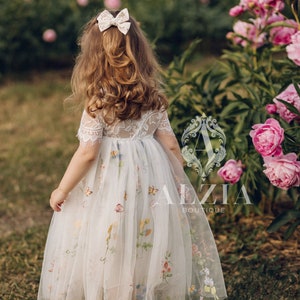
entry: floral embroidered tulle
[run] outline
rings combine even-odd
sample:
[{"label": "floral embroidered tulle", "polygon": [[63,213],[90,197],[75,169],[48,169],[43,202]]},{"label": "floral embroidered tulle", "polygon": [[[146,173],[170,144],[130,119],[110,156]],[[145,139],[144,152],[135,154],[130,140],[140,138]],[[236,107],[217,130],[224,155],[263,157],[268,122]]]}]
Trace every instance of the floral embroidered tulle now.
[{"label": "floral embroidered tulle", "polygon": [[83,179],[70,193],[62,208],[62,212],[54,214],[50,227],[45,251],[38,300],[175,300],[226,299],[226,292],[220,262],[214,239],[205,215],[196,193],[185,174],[178,160],[161,145],[174,135],[166,111],[148,111],[138,120],[119,121],[110,126],[105,123],[100,113],[93,118],[84,111],[78,133],[80,144],[100,143],[97,157]]}]

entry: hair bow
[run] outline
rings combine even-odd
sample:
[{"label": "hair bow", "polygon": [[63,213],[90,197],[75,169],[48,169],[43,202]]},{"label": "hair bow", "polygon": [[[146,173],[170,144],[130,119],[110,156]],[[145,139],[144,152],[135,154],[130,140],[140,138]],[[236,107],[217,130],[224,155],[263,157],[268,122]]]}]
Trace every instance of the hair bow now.
[{"label": "hair bow", "polygon": [[122,32],[125,36],[129,30],[131,24],[129,21],[129,14],[127,8],[122,9],[115,18],[109,11],[105,10],[99,15],[97,19],[98,23],[99,29],[102,32],[111,27],[112,26],[116,26],[120,32]]}]

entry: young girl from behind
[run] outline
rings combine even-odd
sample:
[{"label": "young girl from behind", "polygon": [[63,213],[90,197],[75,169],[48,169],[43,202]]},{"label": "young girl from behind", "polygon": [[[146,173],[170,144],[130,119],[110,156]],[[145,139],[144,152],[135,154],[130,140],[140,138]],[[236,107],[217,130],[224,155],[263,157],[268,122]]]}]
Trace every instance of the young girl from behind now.
[{"label": "young girl from behind", "polygon": [[168,119],[166,110],[168,106],[166,97],[161,90],[159,68],[152,50],[138,24],[128,13],[127,8],[119,12],[104,11],[87,24],[80,40],[81,51],[77,59],[72,78],[73,98],[85,105],[78,132],[79,144],[59,185],[51,194],[50,204],[54,211],[47,239],[39,289],[38,299],[65,300],[87,300],[176,299],[180,300],[205,298],[224,299],[226,294],[220,262],[213,236],[206,218],[195,192],[183,171],[180,149]]}]

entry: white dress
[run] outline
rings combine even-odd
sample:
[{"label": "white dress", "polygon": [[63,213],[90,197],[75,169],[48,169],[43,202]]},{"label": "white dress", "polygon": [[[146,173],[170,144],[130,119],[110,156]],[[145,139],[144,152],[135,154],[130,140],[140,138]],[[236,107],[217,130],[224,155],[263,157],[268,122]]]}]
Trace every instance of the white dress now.
[{"label": "white dress", "polygon": [[149,300],[223,299],[227,297],[219,258],[214,239],[204,212],[191,185],[178,161],[164,149],[155,137],[156,133],[160,131],[167,135],[173,134],[166,112],[158,111],[149,111],[139,120],[122,121],[107,126],[100,115],[93,119],[84,111],[77,136],[82,144],[101,142],[98,157],[83,180],[72,190],[63,206],[62,212],[54,213],[49,230],[45,251],[38,296],[39,300]]}]

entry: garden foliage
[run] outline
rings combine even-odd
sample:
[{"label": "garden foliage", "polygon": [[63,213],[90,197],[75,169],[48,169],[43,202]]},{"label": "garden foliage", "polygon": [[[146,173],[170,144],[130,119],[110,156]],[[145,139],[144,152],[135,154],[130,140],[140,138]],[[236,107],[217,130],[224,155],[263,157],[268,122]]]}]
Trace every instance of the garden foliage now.
[{"label": "garden foliage", "polygon": [[147,34],[149,39],[153,42],[159,57],[162,63],[170,62],[174,55],[179,55],[188,45],[191,41],[200,36],[205,42],[202,50],[209,52],[219,53],[220,46],[224,43],[224,36],[231,26],[231,21],[227,14],[224,14],[230,7],[232,1],[228,0],[219,1],[213,0],[154,0],[139,1],[133,0],[123,0],[123,6],[128,7],[133,14],[140,22],[142,27]]},{"label": "garden foliage", "polygon": [[[231,45],[208,71],[195,72],[185,77],[185,64],[199,41],[195,41],[180,58],[176,58],[165,73],[166,87],[171,100],[170,113],[172,124],[179,139],[188,122],[197,115],[205,114],[216,118],[226,135],[227,162],[223,167],[228,167],[227,172],[222,171],[218,173],[228,182],[234,183],[230,189],[231,197],[239,192],[244,184],[257,212],[271,209],[272,202],[280,201],[289,195],[291,208],[279,215],[270,226],[269,230],[276,230],[282,225],[289,224],[284,237],[289,237],[300,223],[300,199],[299,195],[300,175],[300,164],[299,160],[300,144],[299,118],[300,114],[300,70],[298,61],[299,49],[298,37],[300,28],[295,6],[291,8],[296,20],[291,20],[283,14],[284,1],[243,1],[230,12],[231,15],[243,19],[235,21],[234,30],[227,35]],[[242,209],[249,211],[249,205],[233,205],[231,200],[231,208],[237,213]],[[292,7],[290,2],[285,9]],[[230,179],[230,175],[237,178]],[[232,165],[234,159],[236,166]],[[298,50],[298,56],[294,54]]]},{"label": "garden foliage", "polygon": [[[79,5],[76,1],[64,0],[56,0],[52,1],[40,0],[0,0],[0,34],[1,38],[0,45],[0,74],[10,71],[26,70],[34,68],[49,67],[54,65],[58,67],[69,65],[73,62],[73,57],[77,50],[77,46],[76,42],[78,34],[83,24],[89,20],[91,16],[95,14],[103,5],[103,1],[93,0],[89,1],[89,5],[84,7]],[[57,36],[56,40],[51,43],[43,40],[43,32],[48,29],[52,29],[56,32]]]},{"label": "garden foliage", "polygon": [[[174,0],[147,0],[143,1],[129,0],[125,1],[79,0],[54,0],[50,1],[44,0],[0,0],[0,37],[0,75],[7,72],[23,70],[29,70],[33,68],[42,68],[71,66],[78,49],[76,41],[82,27],[89,19],[100,11],[110,2],[112,6],[128,7],[129,11],[140,23],[143,29],[156,47],[157,52],[162,62],[168,62],[172,60],[174,54],[178,54],[193,39],[198,35],[207,40],[207,50],[219,49],[217,41],[222,42],[226,32],[230,27],[230,19],[223,11],[228,10],[230,1],[210,1],[188,0],[184,1]],[[43,34],[47,29],[52,29],[57,36],[44,39]],[[217,19],[219,22],[210,22]],[[208,42],[213,39],[213,43]]]}]

